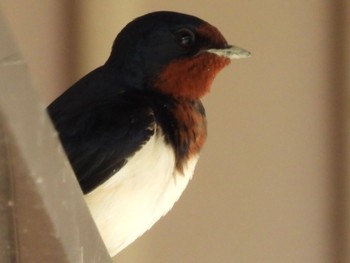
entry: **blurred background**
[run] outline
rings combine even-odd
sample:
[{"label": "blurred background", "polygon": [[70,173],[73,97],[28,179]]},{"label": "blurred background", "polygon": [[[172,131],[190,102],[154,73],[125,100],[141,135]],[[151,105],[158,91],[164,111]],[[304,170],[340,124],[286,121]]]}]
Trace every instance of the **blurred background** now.
[{"label": "blurred background", "polygon": [[193,14],[218,27],[229,42],[250,50],[253,55],[250,59],[233,61],[215,80],[211,93],[204,101],[208,115],[209,137],[201,156],[194,178],[181,198],[168,215],[134,243],[114,258],[116,263],[185,262],[293,263],[298,262],[317,263],[350,262],[350,193],[349,137],[350,49],[350,4],[348,0],[302,0],[286,1],[270,0],[162,1],[158,0],[52,1],[22,1],[0,0],[0,7],[27,62],[32,81],[43,101],[48,104],[78,79],[103,63],[108,57],[113,40],[124,25],[136,17],[152,11],[169,10]]}]

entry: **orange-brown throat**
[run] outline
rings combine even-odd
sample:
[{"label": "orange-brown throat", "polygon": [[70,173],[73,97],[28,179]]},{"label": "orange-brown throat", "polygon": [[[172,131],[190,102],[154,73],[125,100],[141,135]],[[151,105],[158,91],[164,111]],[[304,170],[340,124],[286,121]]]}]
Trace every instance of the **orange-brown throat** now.
[{"label": "orange-brown throat", "polygon": [[165,67],[158,78],[154,83],[154,87],[163,93],[179,97],[184,97],[197,100],[204,96],[210,89],[212,83],[217,73],[223,68],[230,63],[230,59],[212,54],[204,52],[203,53],[191,58],[185,58],[174,61]]}]

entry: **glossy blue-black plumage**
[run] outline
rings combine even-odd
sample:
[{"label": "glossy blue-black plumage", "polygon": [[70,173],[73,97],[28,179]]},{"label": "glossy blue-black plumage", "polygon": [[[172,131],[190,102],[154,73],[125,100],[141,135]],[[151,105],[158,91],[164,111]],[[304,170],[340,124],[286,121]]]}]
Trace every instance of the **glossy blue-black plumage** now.
[{"label": "glossy blue-black plumage", "polygon": [[[205,22],[195,17],[171,12],[157,12],[139,18],[128,24],[119,34],[114,42],[111,54],[106,64],[86,75],[58,98],[48,107],[48,111],[81,186],[86,194],[107,180],[123,166],[129,157],[142,147],[154,133],[154,123],[159,124],[166,136],[166,140],[174,147],[178,160],[188,154],[188,141],[181,145],[177,129],[188,129],[174,119],[172,111],[178,102],[176,98],[160,93],[153,89],[152,84],[163,67],[174,60],[188,56],[192,56],[202,48],[207,48],[208,41],[200,41],[190,49],[185,49],[178,45],[174,39],[174,32],[182,28],[194,29]],[[204,109],[199,101],[196,106],[199,113],[204,115]]]}]

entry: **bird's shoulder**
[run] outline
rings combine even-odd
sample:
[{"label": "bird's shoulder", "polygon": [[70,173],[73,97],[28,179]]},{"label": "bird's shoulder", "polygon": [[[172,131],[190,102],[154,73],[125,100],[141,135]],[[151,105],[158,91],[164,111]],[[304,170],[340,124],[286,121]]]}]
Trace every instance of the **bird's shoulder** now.
[{"label": "bird's shoulder", "polygon": [[[74,171],[84,192],[89,192],[108,179],[116,172],[125,165],[127,159],[140,149],[149,139],[155,133],[155,118],[153,108],[140,96],[136,96],[131,93],[121,91],[99,96],[80,91],[80,86],[74,86],[71,92],[62,95],[48,107],[49,114],[59,135],[60,139]],[[84,87],[85,91],[90,87]]]},{"label": "bird's shoulder", "polygon": [[58,133],[65,150],[82,188],[85,193],[89,192],[107,180],[124,166],[130,157],[142,148],[156,131],[161,129],[166,143],[173,147],[176,163],[176,169],[181,172],[183,170],[183,166],[192,155],[197,155],[206,139],[206,122],[204,108],[200,101],[177,98],[148,90],[130,89],[111,76],[110,72],[106,72],[103,67],[85,76],[57,99],[48,107],[48,111]]}]

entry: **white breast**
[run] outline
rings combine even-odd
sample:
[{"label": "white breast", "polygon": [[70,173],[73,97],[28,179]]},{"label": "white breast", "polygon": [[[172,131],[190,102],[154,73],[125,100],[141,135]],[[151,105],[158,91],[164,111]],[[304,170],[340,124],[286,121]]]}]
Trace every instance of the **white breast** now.
[{"label": "white breast", "polygon": [[113,256],[131,243],[146,231],[157,221],[171,209],[173,205],[178,199],[187,185],[192,176],[198,157],[191,158],[184,167],[184,174],[179,174],[175,169],[175,156],[171,146],[165,143],[164,138],[161,132],[157,132],[135,155],[130,158],[125,166],[107,181],[92,192],[85,196],[87,203],[98,228],[111,256]]}]

